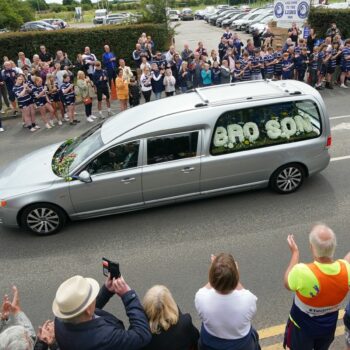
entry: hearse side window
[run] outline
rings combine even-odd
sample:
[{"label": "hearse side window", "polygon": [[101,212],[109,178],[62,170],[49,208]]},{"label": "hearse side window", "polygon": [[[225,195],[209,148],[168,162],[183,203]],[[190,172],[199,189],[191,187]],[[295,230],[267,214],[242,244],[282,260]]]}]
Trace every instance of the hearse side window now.
[{"label": "hearse side window", "polygon": [[98,156],[88,165],[86,169],[91,175],[96,174],[106,173],[115,171],[137,167],[138,163],[139,145],[139,141],[135,141],[118,145],[104,152]]},{"label": "hearse side window", "polygon": [[308,100],[302,101],[294,101],[254,107],[226,112],[220,116],[215,126],[210,148],[211,155],[218,155],[253,149],[263,147],[315,138],[321,135],[322,131],[321,119],[317,105],[313,102]]},{"label": "hearse side window", "polygon": [[191,132],[173,135],[168,135],[159,137],[151,138],[147,139],[147,164],[154,164],[188,158],[197,156],[198,131],[195,132]]}]

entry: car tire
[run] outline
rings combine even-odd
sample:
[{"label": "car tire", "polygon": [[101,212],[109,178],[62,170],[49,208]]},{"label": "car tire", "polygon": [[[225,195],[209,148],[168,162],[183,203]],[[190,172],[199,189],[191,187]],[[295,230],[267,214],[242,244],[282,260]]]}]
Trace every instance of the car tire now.
[{"label": "car tire", "polygon": [[306,174],[305,168],[301,165],[296,163],[291,163],[283,166],[277,169],[272,175],[270,179],[270,185],[272,189],[278,193],[283,194],[287,194],[292,193],[298,190],[302,185],[304,181]]},{"label": "car tire", "polygon": [[55,205],[48,203],[38,203],[27,206],[22,212],[20,217],[20,221],[21,227],[30,232],[40,236],[45,236],[54,234],[59,232],[64,226],[67,220],[67,216],[65,212],[59,207]]}]

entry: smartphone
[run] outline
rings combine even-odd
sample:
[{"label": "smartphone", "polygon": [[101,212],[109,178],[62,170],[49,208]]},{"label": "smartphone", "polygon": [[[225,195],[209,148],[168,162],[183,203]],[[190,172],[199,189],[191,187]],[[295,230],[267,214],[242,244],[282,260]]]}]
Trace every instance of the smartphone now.
[{"label": "smartphone", "polygon": [[102,258],[103,273],[107,278],[109,273],[110,273],[112,279],[121,277],[121,275],[119,267],[119,263],[116,263],[109,260],[105,258]]}]

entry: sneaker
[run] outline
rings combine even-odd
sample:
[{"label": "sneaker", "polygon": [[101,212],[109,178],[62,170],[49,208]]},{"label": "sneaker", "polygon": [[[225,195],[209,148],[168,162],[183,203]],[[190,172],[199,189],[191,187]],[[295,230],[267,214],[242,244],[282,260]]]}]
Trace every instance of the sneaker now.
[{"label": "sneaker", "polygon": [[59,126],[62,126],[63,124],[61,120],[59,120],[58,123]]},{"label": "sneaker", "polygon": [[47,129],[51,129],[53,127],[49,124],[51,123],[46,123],[45,126]]},{"label": "sneaker", "polygon": [[105,119],[105,116],[101,113],[103,112],[99,112],[99,117],[103,119]]},{"label": "sneaker", "polygon": [[91,123],[92,122],[94,122],[94,119],[90,116],[91,117],[87,117],[86,120]]},{"label": "sneaker", "polygon": [[29,129],[31,132],[34,132],[38,130],[34,127],[33,127]]},{"label": "sneaker", "polygon": [[53,127],[55,126],[54,120],[50,120],[49,122],[52,128]]},{"label": "sneaker", "polygon": [[107,115],[109,118],[112,114],[111,110],[108,110]]},{"label": "sneaker", "polygon": [[4,132],[5,131],[1,126],[0,128],[0,132]]},{"label": "sneaker", "polygon": [[22,126],[23,128],[27,128],[26,122],[25,124],[23,121]]},{"label": "sneaker", "polygon": [[34,127],[36,130],[40,129],[40,126],[39,125],[35,125]]},{"label": "sneaker", "polygon": [[2,108],[0,111],[0,114],[4,114],[5,112]]},{"label": "sneaker", "polygon": [[69,118],[66,112],[64,115],[64,119],[65,121],[69,121]]},{"label": "sneaker", "polygon": [[340,87],[343,88],[348,89],[348,88],[345,84],[341,84]]},{"label": "sneaker", "polygon": [[90,118],[95,119],[97,119],[97,117],[93,115],[90,115]]}]

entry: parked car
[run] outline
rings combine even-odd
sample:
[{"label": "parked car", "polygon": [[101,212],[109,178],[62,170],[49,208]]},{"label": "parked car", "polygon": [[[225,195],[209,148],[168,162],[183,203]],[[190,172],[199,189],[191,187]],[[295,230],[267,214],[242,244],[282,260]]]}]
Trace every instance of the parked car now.
[{"label": "parked car", "polygon": [[227,14],[231,13],[233,11],[237,11],[235,10],[229,9],[225,9],[225,10],[221,12],[214,15],[210,16],[209,21],[208,23],[212,25],[216,25],[216,20],[221,17],[226,15]]},{"label": "parked car", "polygon": [[1,28],[0,30],[0,34],[5,33],[7,33],[11,31],[6,28]]},{"label": "parked car", "polygon": [[231,27],[235,30],[241,30],[242,23],[243,24],[244,24],[258,17],[261,13],[265,11],[264,9],[260,9],[256,11],[255,11],[252,13],[250,12],[245,16],[238,20],[233,21]]},{"label": "parked car", "polygon": [[248,14],[244,12],[242,13],[238,13],[234,14],[229,18],[223,21],[222,23],[222,27],[226,27],[228,26],[230,27],[233,21],[236,20],[240,19],[247,15]]},{"label": "parked car", "polygon": [[68,26],[68,25],[64,20],[57,18],[53,18],[55,19],[43,19],[41,20],[52,25],[57,26],[61,29],[67,28]]},{"label": "parked car", "polygon": [[167,16],[170,21],[180,21],[180,14],[178,10],[170,10],[167,12]]},{"label": "parked car", "polygon": [[207,14],[204,16],[204,20],[208,23],[209,23],[211,17],[214,16],[218,15],[227,10],[226,9],[226,8],[222,9],[214,9],[216,10],[212,13]]},{"label": "parked car", "polygon": [[251,33],[255,30],[258,30],[260,34],[261,34],[266,27],[267,27],[269,22],[273,21],[274,17],[273,15],[268,15],[263,19],[258,22],[252,22],[249,27],[249,33]]},{"label": "parked car", "polygon": [[117,24],[124,23],[128,22],[129,16],[125,14],[121,13],[117,13],[113,14],[108,14],[103,20],[103,24],[109,25],[110,24]]},{"label": "parked car", "polygon": [[95,11],[95,15],[93,20],[93,24],[103,24],[105,19],[106,18],[108,13],[107,9],[99,9]]},{"label": "parked car", "polygon": [[253,19],[248,19],[243,22],[240,26],[240,30],[245,31],[248,33],[249,33],[249,28],[250,24],[255,22],[259,22],[268,16],[273,15],[273,11],[269,10],[266,12],[260,13],[258,16]]},{"label": "parked car", "polygon": [[191,9],[189,8],[184,8],[181,12],[180,16],[181,20],[185,21],[186,20],[194,20],[194,15]]},{"label": "parked car", "polygon": [[195,11],[194,15],[195,19],[200,20],[200,19],[204,19],[205,15],[213,14],[215,10],[215,7],[213,6],[208,6],[203,10],[199,10]]},{"label": "parked car", "polygon": [[222,27],[222,25],[223,21],[230,18],[234,15],[237,14],[241,14],[242,12],[238,10],[231,10],[231,11],[223,16],[222,15],[217,18],[216,22],[216,26],[218,27]]},{"label": "parked car", "polygon": [[27,22],[22,25],[19,30],[22,31],[49,31],[56,30],[57,28],[52,26],[45,22],[41,21],[34,21],[32,22]]},{"label": "parked car", "polygon": [[60,231],[68,220],[85,219],[211,196],[270,186],[278,193],[286,194],[298,191],[306,178],[325,169],[331,160],[328,150],[331,144],[330,121],[321,95],[309,85],[294,80],[278,81],[262,80],[200,88],[191,92],[145,104],[122,112],[101,124],[96,125],[80,136],[62,143],[45,147],[16,160],[0,172],[0,223],[7,226],[18,226],[39,235],[47,235]]}]

